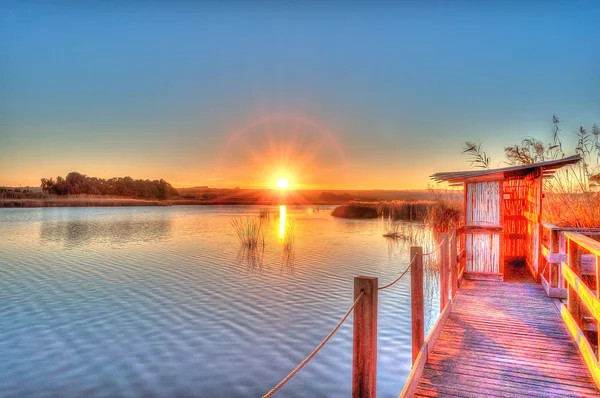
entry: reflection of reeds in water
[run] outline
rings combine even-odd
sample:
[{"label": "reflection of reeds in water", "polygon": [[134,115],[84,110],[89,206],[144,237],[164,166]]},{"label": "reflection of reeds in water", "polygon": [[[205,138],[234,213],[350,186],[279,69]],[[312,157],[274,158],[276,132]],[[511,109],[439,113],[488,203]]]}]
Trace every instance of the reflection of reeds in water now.
[{"label": "reflection of reeds in water", "polygon": [[247,271],[255,273],[262,273],[264,266],[264,246],[260,247],[251,247],[243,245],[238,252],[236,258],[238,263],[246,269]]},{"label": "reflection of reeds in water", "polygon": [[295,258],[295,225],[293,221],[287,220],[284,231],[283,244],[283,258],[282,271],[286,269],[293,273],[294,260]]},{"label": "reflection of reeds in water", "polygon": [[230,223],[236,232],[238,239],[243,246],[254,248],[265,245],[264,236],[263,219],[259,217],[247,217],[245,218],[234,218]]},{"label": "reflection of reeds in water", "polygon": [[[388,232],[384,236],[389,234],[392,239],[387,239],[388,245],[388,254],[391,258],[394,253],[409,253],[411,246],[421,246],[423,249],[423,253],[432,253],[423,257],[423,277],[426,327],[428,331],[436,321],[439,307],[439,280],[440,252],[438,248],[440,236],[427,224],[415,222],[401,222],[392,224],[389,218],[386,227]],[[404,261],[403,267],[407,266],[410,262]]]},{"label": "reflection of reeds in water", "polygon": [[275,217],[277,213],[276,214],[275,209],[271,208],[263,208],[259,210],[259,215],[258,217],[262,219],[266,219],[268,220]]},{"label": "reflection of reeds in water", "polygon": [[283,240],[283,246],[284,252],[288,252],[288,253],[293,251],[295,243],[295,226],[293,221],[289,220],[286,222]]}]

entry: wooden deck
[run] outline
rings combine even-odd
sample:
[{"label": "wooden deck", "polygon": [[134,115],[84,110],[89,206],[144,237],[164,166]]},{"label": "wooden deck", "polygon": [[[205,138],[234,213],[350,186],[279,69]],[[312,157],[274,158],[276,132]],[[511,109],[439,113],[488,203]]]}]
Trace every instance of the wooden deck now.
[{"label": "wooden deck", "polygon": [[442,329],[439,339],[428,356],[415,395],[426,397],[440,396],[459,397],[599,397],[600,393],[591,377],[579,351],[563,322],[556,306],[546,295],[541,285],[530,282],[513,283],[472,281],[464,280],[455,299],[453,309]]}]

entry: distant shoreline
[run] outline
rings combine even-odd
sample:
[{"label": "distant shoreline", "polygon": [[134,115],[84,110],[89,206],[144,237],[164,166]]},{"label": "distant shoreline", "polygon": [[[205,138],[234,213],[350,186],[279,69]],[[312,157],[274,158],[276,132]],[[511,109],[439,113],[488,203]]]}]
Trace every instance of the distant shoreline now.
[{"label": "distant shoreline", "polygon": [[153,200],[123,199],[18,199],[0,199],[0,208],[21,208],[74,207],[117,207],[158,206],[194,206],[216,206],[220,205],[225,206],[249,206],[253,205],[260,206],[295,205],[324,206],[338,206],[347,202],[334,203],[330,202],[306,202],[294,201],[278,202],[257,200],[253,201],[229,200],[167,200],[163,201]]}]

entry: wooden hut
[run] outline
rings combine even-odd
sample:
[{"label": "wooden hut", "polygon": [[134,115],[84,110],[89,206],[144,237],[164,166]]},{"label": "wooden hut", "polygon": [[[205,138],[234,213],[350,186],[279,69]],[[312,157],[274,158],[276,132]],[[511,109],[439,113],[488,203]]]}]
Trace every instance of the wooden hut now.
[{"label": "wooden hut", "polygon": [[464,276],[468,279],[483,279],[504,280],[506,265],[526,265],[537,280],[541,255],[540,243],[542,215],[543,179],[552,176],[556,170],[566,165],[575,164],[581,160],[579,154],[561,159],[496,169],[488,169],[465,171],[436,173],[430,177],[439,182],[447,182],[453,185],[464,185],[464,224],[461,228],[460,245],[465,251],[466,262]]}]

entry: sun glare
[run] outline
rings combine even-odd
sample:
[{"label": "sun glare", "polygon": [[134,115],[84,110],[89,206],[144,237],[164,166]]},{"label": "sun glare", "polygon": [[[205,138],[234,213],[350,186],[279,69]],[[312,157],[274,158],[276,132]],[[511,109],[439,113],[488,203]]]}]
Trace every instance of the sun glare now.
[{"label": "sun glare", "polygon": [[281,176],[275,185],[275,186],[280,189],[286,189],[290,187],[290,185],[287,179]]}]

